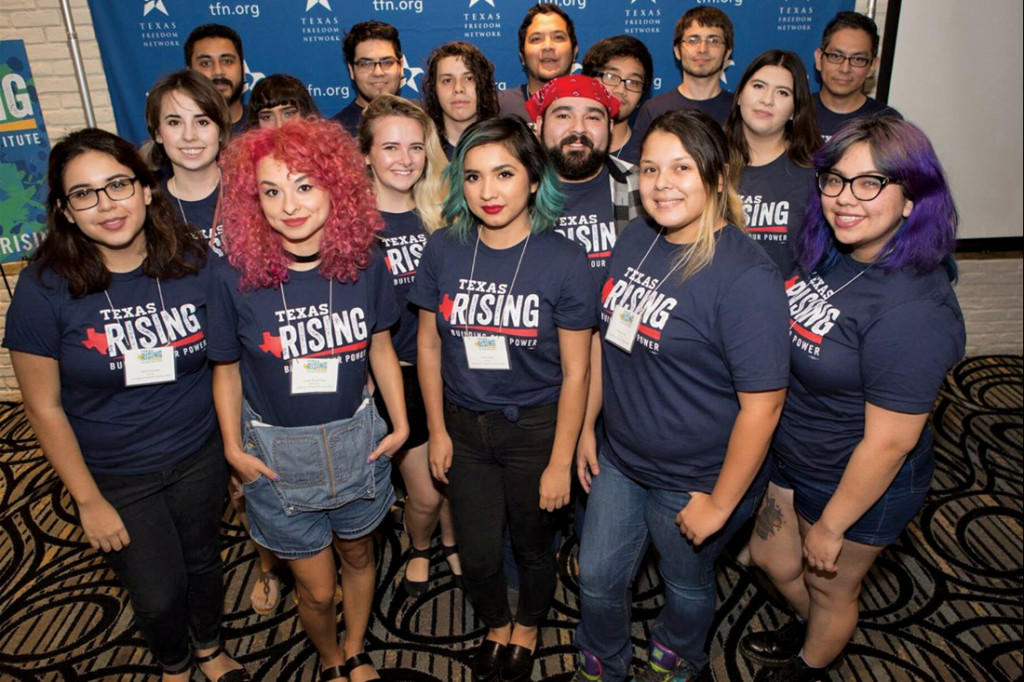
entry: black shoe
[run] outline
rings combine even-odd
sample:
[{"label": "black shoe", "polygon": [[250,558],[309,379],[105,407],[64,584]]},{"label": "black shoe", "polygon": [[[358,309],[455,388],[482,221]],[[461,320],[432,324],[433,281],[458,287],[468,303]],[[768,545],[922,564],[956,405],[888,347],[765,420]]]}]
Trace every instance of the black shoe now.
[{"label": "black shoe", "polygon": [[419,558],[428,560],[428,579],[423,581],[413,581],[408,578],[407,574],[403,576],[401,585],[409,595],[413,597],[419,597],[425,593],[429,584],[429,562],[431,554],[430,548],[423,549],[411,548],[409,558],[406,565],[406,570],[408,570],[408,561]]},{"label": "black shoe", "polygon": [[497,678],[505,646],[495,641],[484,639],[477,648],[474,656],[472,668],[472,676],[473,682],[493,682]]},{"label": "black shoe", "polygon": [[806,623],[794,619],[777,630],[771,631],[750,632],[743,636],[739,643],[739,650],[744,657],[767,666],[775,667],[785,665],[798,655],[803,645],[807,628]]},{"label": "black shoe", "polygon": [[801,658],[796,657],[782,667],[774,668],[763,668],[754,676],[754,682],[826,682],[830,679],[827,666],[823,668],[810,668]]},{"label": "black shoe", "polygon": [[510,645],[505,650],[501,660],[498,678],[499,682],[528,682],[532,676],[534,652],[527,648],[519,645]]}]

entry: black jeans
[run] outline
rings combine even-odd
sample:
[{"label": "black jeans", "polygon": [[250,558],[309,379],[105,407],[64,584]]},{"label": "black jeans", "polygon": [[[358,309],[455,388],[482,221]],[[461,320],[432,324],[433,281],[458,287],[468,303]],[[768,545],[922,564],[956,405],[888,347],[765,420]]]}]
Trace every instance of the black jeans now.
[{"label": "black jeans", "polygon": [[556,524],[555,514],[539,509],[539,487],[541,475],[548,464],[554,439],[557,404],[521,409],[515,422],[500,411],[476,412],[447,403],[445,409],[446,426],[454,444],[448,491],[459,541],[465,588],[480,619],[489,628],[501,628],[510,622],[506,581],[503,566],[503,531],[509,527],[519,573],[519,597],[515,621],[526,626],[538,626],[545,617],[552,601],[556,584],[556,563],[553,541]]},{"label": "black jeans", "polygon": [[224,507],[228,481],[228,470],[219,433],[215,432],[199,451],[161,472],[138,475],[94,475],[96,482],[105,499],[117,510],[129,534],[130,542],[124,549],[103,554],[129,593],[137,625],[158,663],[169,673],[187,670],[191,660],[189,637],[190,627],[196,648],[212,647],[219,643],[224,596],[223,569],[219,551],[219,520]]}]

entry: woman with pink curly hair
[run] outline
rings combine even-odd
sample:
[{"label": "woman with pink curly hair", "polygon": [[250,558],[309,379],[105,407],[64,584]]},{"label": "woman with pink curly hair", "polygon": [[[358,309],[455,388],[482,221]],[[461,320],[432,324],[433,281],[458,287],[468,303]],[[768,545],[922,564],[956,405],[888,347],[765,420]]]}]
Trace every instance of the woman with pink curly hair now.
[{"label": "woman with pink curly hair", "polygon": [[[400,367],[388,330],[399,318],[393,287],[382,257],[372,246],[382,226],[362,161],[351,138],[337,124],[323,120],[295,120],[279,128],[248,131],[231,145],[224,161],[226,262],[217,263],[212,278],[208,356],[214,361],[214,398],[228,461],[244,484],[252,539],[288,563],[296,581],[300,621],[321,656],[321,681],[345,678],[355,682],[378,678],[363,643],[375,586],[375,568],[370,534],[389,511],[394,495],[390,482],[390,457],[406,440],[408,429]],[[331,550],[332,538],[340,539],[345,630],[344,646],[339,648],[334,604],[335,568]],[[391,417],[393,429],[390,435],[366,390],[368,363]]]}]

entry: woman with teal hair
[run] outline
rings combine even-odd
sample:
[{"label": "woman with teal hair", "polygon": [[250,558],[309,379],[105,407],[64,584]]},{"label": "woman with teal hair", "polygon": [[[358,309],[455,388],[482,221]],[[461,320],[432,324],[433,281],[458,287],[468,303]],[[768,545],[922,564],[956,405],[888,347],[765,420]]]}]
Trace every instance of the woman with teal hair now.
[{"label": "woman with teal hair", "polygon": [[[443,212],[447,227],[429,237],[409,301],[420,308],[417,364],[428,418],[430,471],[439,481],[447,482],[463,561],[464,587],[488,631],[473,660],[473,681],[530,679],[539,626],[550,607],[556,582],[554,511],[568,503],[574,448],[582,424],[589,378],[588,354],[592,328],[597,324],[597,291],[583,250],[551,229],[560,216],[563,199],[544,148],[522,120],[510,116],[476,123],[461,136],[446,174],[450,189]],[[509,527],[519,572],[519,602],[512,622],[502,558],[504,528]]]}]

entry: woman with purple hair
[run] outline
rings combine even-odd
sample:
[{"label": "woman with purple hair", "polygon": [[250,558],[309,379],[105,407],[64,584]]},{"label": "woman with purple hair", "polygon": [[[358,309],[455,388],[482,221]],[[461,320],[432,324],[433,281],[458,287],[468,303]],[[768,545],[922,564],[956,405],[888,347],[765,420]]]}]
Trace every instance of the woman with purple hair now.
[{"label": "woman with purple hair", "polygon": [[926,421],[946,372],[964,355],[965,325],[950,282],[957,274],[953,256],[958,216],[944,173],[929,141],[915,125],[889,116],[853,121],[827,142],[814,158],[818,192],[809,201],[803,229],[795,241],[798,271],[786,284],[790,308],[791,380],[785,407],[772,447],[770,482],[761,506],[750,545],[752,557],[792,606],[797,618],[777,631],[749,633],[740,641],[741,652],[766,666],[755,678],[757,682],[823,680],[856,629],[860,583],[882,550],[898,538],[923,504],[934,469],[934,454]]}]

